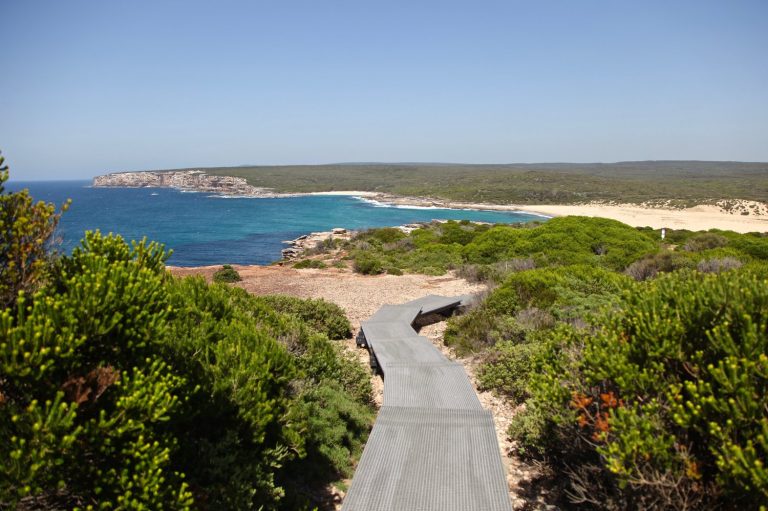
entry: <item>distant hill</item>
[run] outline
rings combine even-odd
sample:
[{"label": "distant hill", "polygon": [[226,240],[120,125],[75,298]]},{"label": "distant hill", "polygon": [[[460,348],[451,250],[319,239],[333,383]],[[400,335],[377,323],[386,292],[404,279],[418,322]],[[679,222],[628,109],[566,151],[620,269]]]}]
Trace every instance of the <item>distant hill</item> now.
[{"label": "distant hill", "polygon": [[721,199],[744,199],[768,202],[768,163],[699,161],[630,161],[610,163],[461,164],[441,163],[342,163],[319,165],[252,166],[198,168],[210,174],[243,177],[252,186],[271,188],[279,192],[307,192],[349,190],[371,191],[411,196],[424,196],[457,201],[492,203],[545,204],[599,201],[613,201],[635,203],[673,200],[679,205],[689,205]]}]

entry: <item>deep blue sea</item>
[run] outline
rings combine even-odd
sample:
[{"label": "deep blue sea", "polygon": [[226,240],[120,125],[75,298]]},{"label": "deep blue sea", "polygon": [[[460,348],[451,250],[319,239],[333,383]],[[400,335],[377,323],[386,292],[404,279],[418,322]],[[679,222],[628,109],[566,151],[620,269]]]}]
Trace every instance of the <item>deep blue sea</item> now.
[{"label": "deep blue sea", "polygon": [[541,220],[539,216],[509,212],[414,208],[408,207],[386,207],[347,196],[308,196],[284,198],[223,198],[204,193],[191,193],[170,189],[90,188],[90,181],[53,181],[49,182],[10,182],[5,185],[10,190],[28,188],[35,199],[60,205],[68,198],[72,199],[72,206],[62,217],[59,228],[63,243],[62,249],[67,252],[77,245],[87,229],[118,233],[128,240],[146,237],[163,243],[174,252],[167,264],[179,266],[192,266],[230,263],[239,264],[266,264],[280,259],[281,249],[287,247],[282,242],[310,232],[330,230],[335,227],[354,229],[399,225],[436,219],[464,219],[500,223],[511,223]]}]

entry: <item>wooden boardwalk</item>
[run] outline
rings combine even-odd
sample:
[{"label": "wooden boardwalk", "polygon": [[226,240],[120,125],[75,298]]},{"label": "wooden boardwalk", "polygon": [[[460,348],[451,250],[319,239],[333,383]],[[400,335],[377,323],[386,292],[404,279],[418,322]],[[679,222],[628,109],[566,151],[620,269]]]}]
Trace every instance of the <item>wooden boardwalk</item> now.
[{"label": "wooden boardwalk", "polygon": [[449,298],[431,295],[400,305],[385,305],[361,326],[357,344],[368,347],[373,365],[384,376],[384,401],[343,504],[342,511],[511,511],[507,484],[491,414],[483,409],[461,365],[451,362],[426,338],[417,334],[412,325],[427,314],[450,312],[462,305],[463,297]]}]

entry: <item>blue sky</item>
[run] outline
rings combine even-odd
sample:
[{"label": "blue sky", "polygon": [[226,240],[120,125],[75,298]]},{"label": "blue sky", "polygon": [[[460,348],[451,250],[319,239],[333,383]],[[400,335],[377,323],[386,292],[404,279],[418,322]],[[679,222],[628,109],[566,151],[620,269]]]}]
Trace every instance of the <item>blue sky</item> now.
[{"label": "blue sky", "polygon": [[16,179],[84,178],[109,171],[221,165],[312,163],[366,161],[518,162],[674,159],[768,161],[768,3],[764,1],[473,1],[215,1],[71,1],[0,0],[0,146]]}]

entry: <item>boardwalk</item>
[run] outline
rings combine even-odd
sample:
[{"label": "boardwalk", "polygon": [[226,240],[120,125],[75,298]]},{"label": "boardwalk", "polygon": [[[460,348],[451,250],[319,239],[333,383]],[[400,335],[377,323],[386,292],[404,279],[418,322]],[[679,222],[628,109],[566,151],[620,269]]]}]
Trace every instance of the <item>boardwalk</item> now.
[{"label": "boardwalk", "polygon": [[372,365],[380,370],[384,378],[384,401],[343,504],[343,511],[512,511],[491,413],[483,409],[461,365],[451,362],[426,338],[418,335],[412,326],[422,315],[451,311],[462,304],[462,297],[452,298],[429,296],[401,305],[385,305],[361,326],[358,344],[367,346],[371,354]]}]

